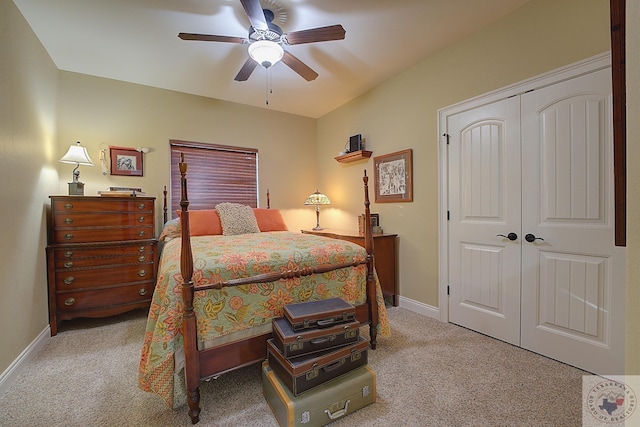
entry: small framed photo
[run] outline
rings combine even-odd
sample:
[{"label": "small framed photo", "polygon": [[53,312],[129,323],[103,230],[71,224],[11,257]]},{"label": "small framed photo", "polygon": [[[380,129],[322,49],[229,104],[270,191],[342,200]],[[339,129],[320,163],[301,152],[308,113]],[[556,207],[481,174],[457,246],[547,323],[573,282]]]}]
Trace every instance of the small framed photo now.
[{"label": "small framed photo", "polygon": [[138,176],[143,176],[143,157],[141,152],[131,148],[118,147],[110,146],[111,170],[111,175]]},{"label": "small framed photo", "polygon": [[375,213],[371,213],[370,216],[371,221],[371,225],[372,227],[376,227],[380,226],[379,219],[379,214]]},{"label": "small framed photo", "polygon": [[375,203],[409,202],[413,202],[412,169],[412,149],[409,149],[385,155],[374,157]]},{"label": "small framed photo", "polygon": [[[380,229],[379,214],[375,213],[371,213],[370,216],[371,226],[373,233],[377,232],[373,230]],[[358,221],[359,231],[360,235],[365,233],[365,215],[363,214],[358,216]]]}]

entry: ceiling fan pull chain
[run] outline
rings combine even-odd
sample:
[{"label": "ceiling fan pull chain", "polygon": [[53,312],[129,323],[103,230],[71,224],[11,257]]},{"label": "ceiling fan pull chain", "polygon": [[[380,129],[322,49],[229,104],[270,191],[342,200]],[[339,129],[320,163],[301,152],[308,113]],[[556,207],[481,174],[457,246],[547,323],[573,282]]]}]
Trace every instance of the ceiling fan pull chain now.
[{"label": "ceiling fan pull chain", "polygon": [[265,89],[266,105],[269,105],[269,94],[273,94],[272,87],[271,68],[266,68],[266,76]]},{"label": "ceiling fan pull chain", "polygon": [[266,69],[265,82],[265,91],[266,105],[270,104],[269,103],[270,84],[269,83],[269,69]]}]

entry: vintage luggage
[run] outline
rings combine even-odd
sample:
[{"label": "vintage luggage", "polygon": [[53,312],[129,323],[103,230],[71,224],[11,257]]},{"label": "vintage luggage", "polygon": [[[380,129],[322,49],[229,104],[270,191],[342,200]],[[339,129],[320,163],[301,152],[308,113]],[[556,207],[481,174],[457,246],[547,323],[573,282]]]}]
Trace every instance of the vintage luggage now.
[{"label": "vintage luggage", "polygon": [[369,366],[363,366],[346,374],[325,383],[316,388],[296,397],[289,390],[271,368],[269,362],[264,361],[262,367],[263,393],[272,411],[280,426],[293,427],[297,426],[312,427],[323,426],[352,413],[376,401],[376,374]]},{"label": "vintage luggage", "polygon": [[290,390],[296,396],[321,384],[366,364],[368,360],[369,341],[361,335],[358,342],[333,349],[326,350],[309,355],[292,358],[286,358],[275,345],[272,338],[267,341],[267,359],[271,367]]},{"label": "vintage luggage", "polygon": [[308,354],[357,342],[359,338],[359,333],[360,323],[357,321],[341,324],[334,325],[326,328],[294,331],[286,318],[277,318],[272,321],[273,329],[273,343],[280,351],[284,357],[289,358]]},{"label": "vintage luggage", "polygon": [[351,322],[355,320],[355,307],[340,298],[339,297],[309,302],[289,304],[284,306],[284,314],[294,331],[313,328],[321,328],[330,326],[341,323]]}]

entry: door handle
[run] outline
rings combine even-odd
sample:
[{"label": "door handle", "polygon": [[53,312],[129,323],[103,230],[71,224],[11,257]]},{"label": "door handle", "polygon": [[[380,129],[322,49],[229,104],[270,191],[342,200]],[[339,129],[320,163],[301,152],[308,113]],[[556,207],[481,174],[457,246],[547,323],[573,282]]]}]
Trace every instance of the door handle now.
[{"label": "door handle", "polygon": [[518,237],[516,233],[512,232],[511,232],[507,234],[509,235],[498,234],[495,236],[499,237],[503,237],[508,239],[512,241],[516,240]]},{"label": "door handle", "polygon": [[531,234],[526,234],[525,236],[525,240],[528,242],[533,242],[536,240],[540,240],[544,241],[544,239],[540,237],[536,237],[535,235]]}]

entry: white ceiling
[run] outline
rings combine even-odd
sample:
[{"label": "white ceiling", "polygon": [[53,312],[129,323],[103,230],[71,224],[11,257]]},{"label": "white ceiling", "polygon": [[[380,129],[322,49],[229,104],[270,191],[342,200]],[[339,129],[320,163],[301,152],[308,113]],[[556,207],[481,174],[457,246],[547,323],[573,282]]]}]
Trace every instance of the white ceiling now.
[{"label": "white ceiling", "polygon": [[347,30],[345,40],[289,46],[285,48],[317,72],[320,77],[309,83],[281,62],[271,68],[272,92],[266,105],[266,71],[258,66],[247,82],[236,82],[234,78],[247,57],[247,45],[180,40],[176,35],[181,32],[247,37],[249,21],[239,0],[14,0],[59,69],[188,93],[316,118],[329,112],[450,44],[454,43],[525,4],[527,0],[261,0],[263,7],[279,11],[274,22],[287,32],[339,24]]}]

